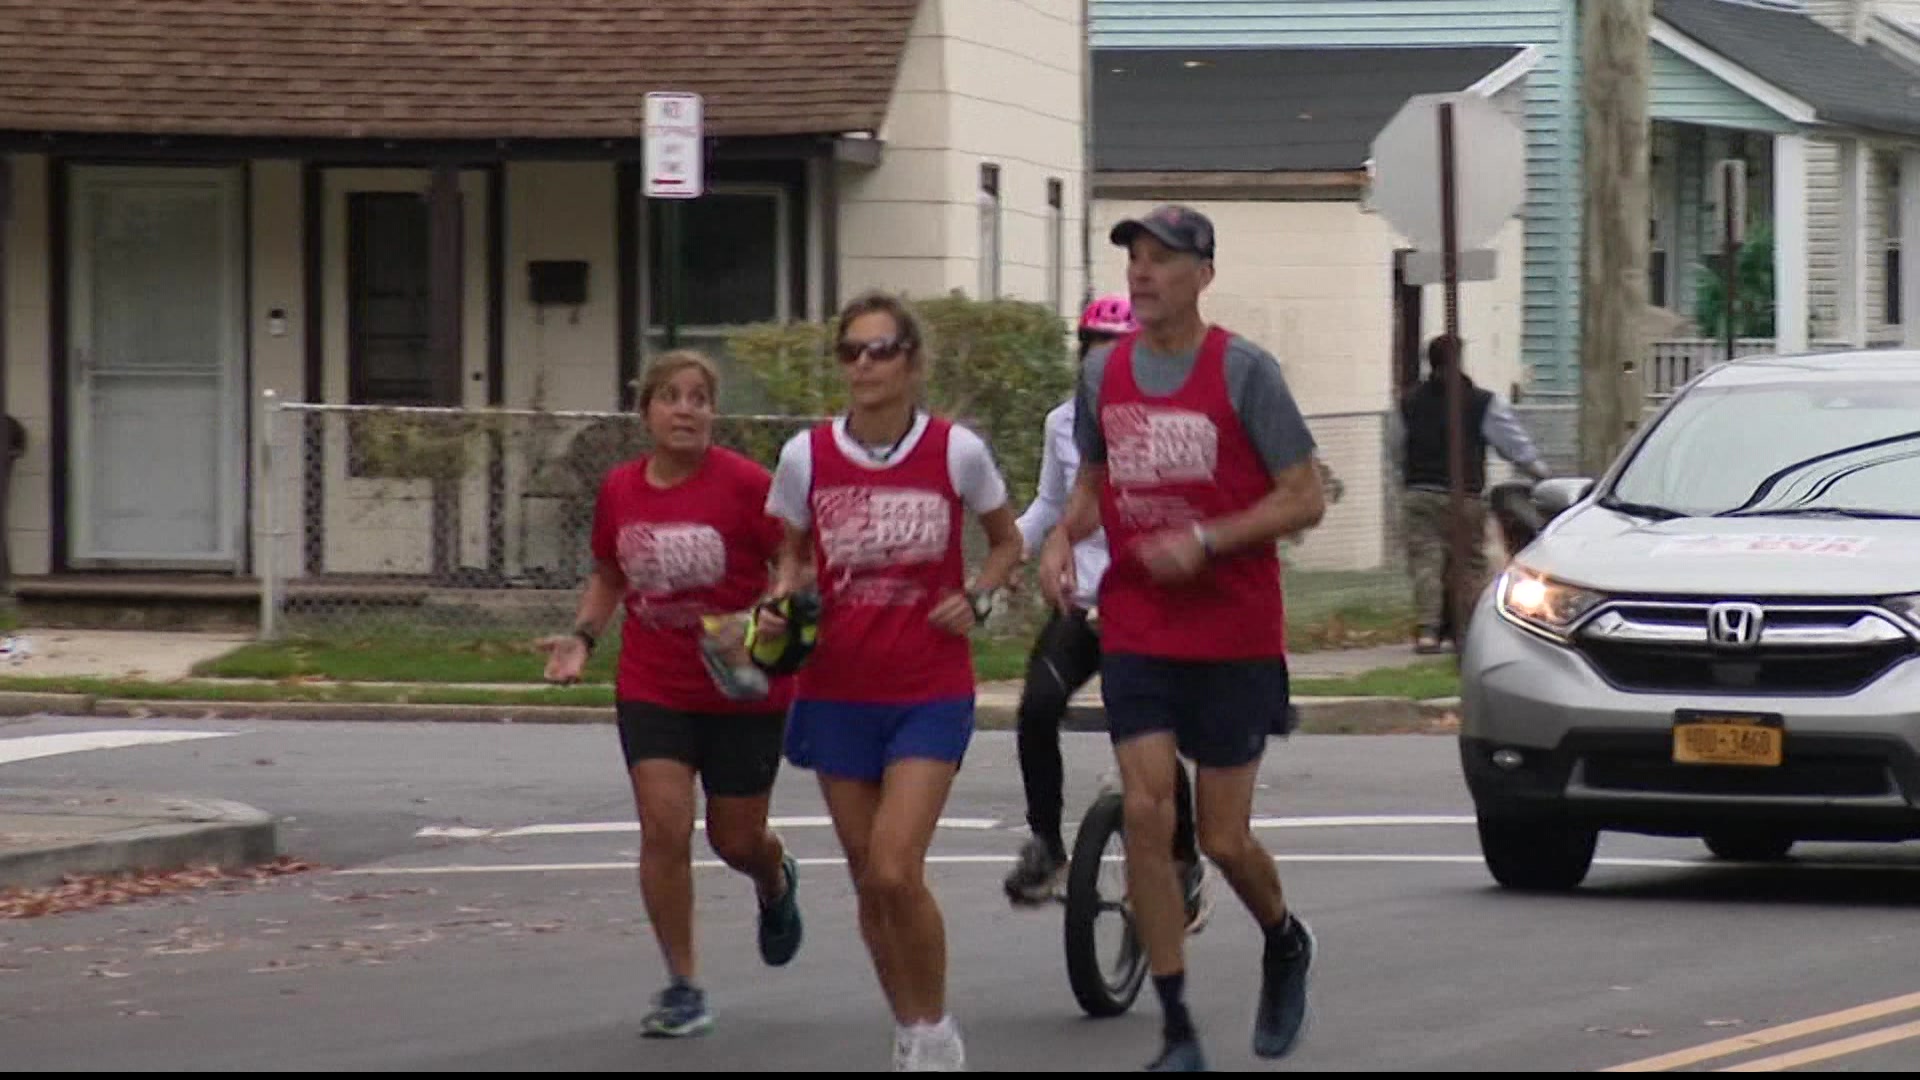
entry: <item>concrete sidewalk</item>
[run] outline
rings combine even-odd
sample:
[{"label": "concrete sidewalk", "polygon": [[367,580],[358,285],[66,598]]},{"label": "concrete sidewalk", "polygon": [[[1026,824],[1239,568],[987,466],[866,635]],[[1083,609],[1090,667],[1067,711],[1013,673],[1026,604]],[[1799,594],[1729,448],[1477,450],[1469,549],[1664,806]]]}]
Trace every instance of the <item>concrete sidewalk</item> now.
[{"label": "concrete sidewalk", "polygon": [[52,885],[69,875],[175,870],[203,866],[231,869],[270,861],[279,853],[274,819],[260,810],[224,800],[131,793],[81,793],[0,787],[0,889]]}]

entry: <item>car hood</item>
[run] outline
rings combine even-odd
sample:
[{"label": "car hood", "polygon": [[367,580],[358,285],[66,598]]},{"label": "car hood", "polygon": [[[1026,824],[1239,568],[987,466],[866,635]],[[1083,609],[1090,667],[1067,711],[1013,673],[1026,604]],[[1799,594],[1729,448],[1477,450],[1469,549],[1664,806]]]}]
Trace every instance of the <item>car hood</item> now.
[{"label": "car hood", "polygon": [[1561,514],[1517,560],[1541,574],[1604,592],[1701,596],[1886,596],[1920,592],[1920,521],[1847,519],[1836,517],[1776,518],[1689,518],[1650,522],[1588,503]]}]

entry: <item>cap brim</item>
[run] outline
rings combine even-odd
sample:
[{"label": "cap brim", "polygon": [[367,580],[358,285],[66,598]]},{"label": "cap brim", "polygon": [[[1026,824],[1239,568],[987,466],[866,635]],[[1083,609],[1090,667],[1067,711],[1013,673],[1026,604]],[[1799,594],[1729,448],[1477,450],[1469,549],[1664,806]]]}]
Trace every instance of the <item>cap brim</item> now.
[{"label": "cap brim", "polygon": [[1137,219],[1127,219],[1114,226],[1110,233],[1110,241],[1114,246],[1127,247],[1139,236],[1143,234],[1150,235],[1170,248],[1177,250],[1186,250],[1185,245],[1175,239],[1162,227],[1156,227],[1156,223]]}]

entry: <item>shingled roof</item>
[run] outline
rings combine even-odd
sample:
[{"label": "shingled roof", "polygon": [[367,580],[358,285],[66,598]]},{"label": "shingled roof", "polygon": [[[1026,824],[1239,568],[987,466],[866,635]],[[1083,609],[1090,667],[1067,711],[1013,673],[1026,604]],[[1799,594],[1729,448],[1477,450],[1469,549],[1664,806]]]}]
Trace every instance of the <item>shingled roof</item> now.
[{"label": "shingled roof", "polygon": [[715,136],[766,136],[878,131],[885,114],[918,0],[35,0],[0,1],[0,131],[111,134],[358,139],[584,139],[635,136],[648,90],[693,90],[706,96],[708,131]]}]

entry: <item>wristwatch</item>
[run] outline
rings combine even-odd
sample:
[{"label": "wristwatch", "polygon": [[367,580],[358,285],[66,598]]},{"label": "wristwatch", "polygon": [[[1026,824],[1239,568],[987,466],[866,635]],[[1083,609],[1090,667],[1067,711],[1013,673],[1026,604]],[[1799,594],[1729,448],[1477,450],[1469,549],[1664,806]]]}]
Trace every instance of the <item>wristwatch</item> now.
[{"label": "wristwatch", "polygon": [[576,627],[573,631],[573,636],[580,640],[585,646],[588,653],[592,654],[597,644],[596,636],[589,630],[583,627]]},{"label": "wristwatch", "polygon": [[988,619],[994,610],[996,590],[977,589],[968,591],[966,595],[977,623],[984,622]]}]

